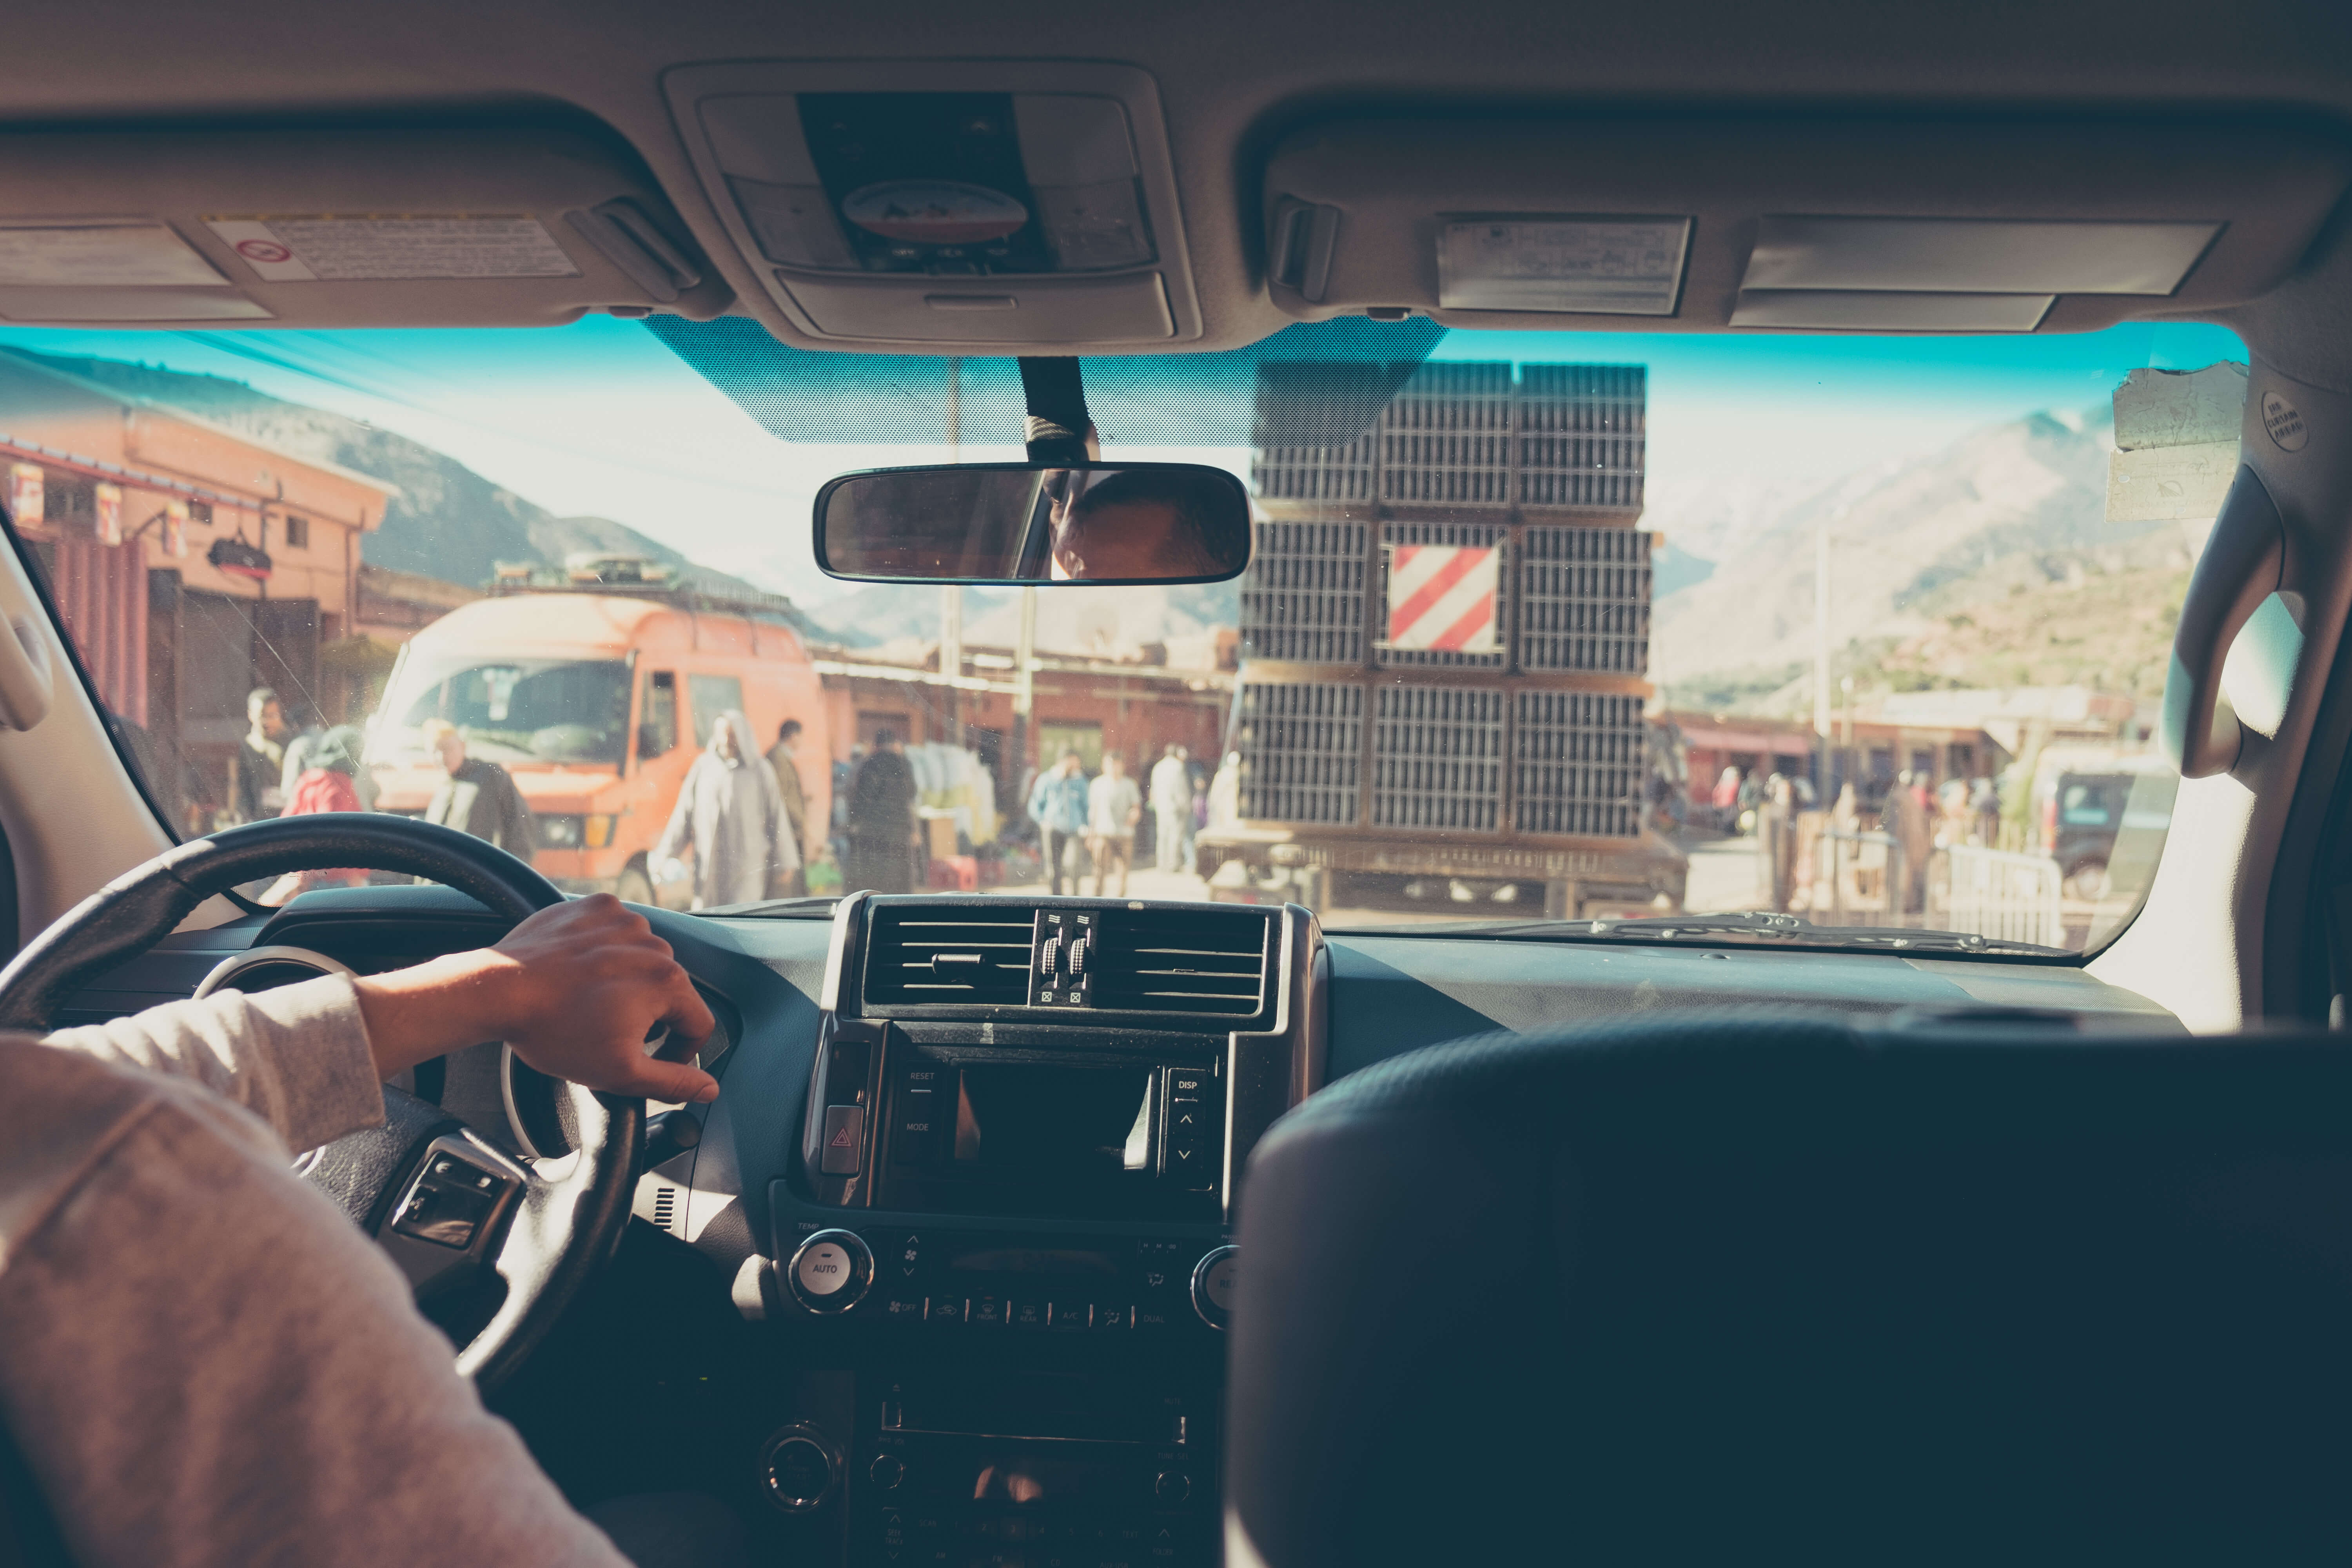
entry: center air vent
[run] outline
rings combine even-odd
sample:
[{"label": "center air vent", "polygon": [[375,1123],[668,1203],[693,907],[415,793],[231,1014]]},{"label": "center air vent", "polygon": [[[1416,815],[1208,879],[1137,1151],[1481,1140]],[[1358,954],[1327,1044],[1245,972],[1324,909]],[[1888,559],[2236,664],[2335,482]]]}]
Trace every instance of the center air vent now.
[{"label": "center air vent", "polygon": [[1157,910],[1107,912],[1097,944],[1094,1005],[1099,1010],[1244,1017],[1257,1015],[1263,1004],[1269,921],[1261,914]]},{"label": "center air vent", "polygon": [[873,1003],[902,1005],[1022,1005],[1027,1001],[1027,973],[1035,917],[1026,906],[1008,906],[1000,910],[961,904],[926,907],[878,908],[873,915],[866,968],[866,998]]}]

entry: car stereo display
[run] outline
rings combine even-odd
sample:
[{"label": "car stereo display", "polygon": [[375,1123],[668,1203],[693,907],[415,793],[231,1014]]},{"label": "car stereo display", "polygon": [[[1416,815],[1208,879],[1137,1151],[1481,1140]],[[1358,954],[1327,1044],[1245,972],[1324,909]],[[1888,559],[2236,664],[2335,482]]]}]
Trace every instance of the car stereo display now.
[{"label": "car stereo display", "polygon": [[1073,1068],[995,1065],[964,1067],[960,1070],[951,1142],[951,1162],[958,1168],[1024,1179],[1098,1176],[1149,1169],[1152,1074],[1149,1068]]},{"label": "car stereo display", "polygon": [[885,1205],[945,1206],[975,1212],[1146,1213],[1187,1193],[1213,1193],[1221,1147],[1221,1102],[1205,1095],[1200,1072],[1131,1062],[950,1061],[908,1053],[890,1064],[877,1189]]},{"label": "car stereo display", "polygon": [[947,1067],[922,1062],[901,1068],[896,1089],[890,1155],[893,1165],[944,1174],[1029,1181],[1103,1179],[1149,1169],[1153,1072],[1146,1066],[1091,1068],[1003,1064]]}]

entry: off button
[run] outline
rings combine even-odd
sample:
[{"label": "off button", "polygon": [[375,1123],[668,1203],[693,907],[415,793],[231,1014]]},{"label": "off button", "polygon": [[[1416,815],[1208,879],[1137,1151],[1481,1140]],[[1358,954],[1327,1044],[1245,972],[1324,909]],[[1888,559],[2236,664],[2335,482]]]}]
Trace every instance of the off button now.
[{"label": "off button", "polygon": [[865,1242],[853,1232],[836,1229],[816,1232],[803,1240],[792,1258],[785,1277],[795,1300],[811,1312],[829,1315],[846,1310],[865,1296],[874,1279],[874,1259]]}]

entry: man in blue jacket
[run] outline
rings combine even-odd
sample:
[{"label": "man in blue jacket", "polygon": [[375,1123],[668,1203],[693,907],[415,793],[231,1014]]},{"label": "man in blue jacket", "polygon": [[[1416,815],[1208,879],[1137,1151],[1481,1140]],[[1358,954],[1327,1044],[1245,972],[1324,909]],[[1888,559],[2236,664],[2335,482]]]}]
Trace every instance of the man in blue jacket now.
[{"label": "man in blue jacket", "polygon": [[[1066,749],[1055,767],[1040,774],[1034,782],[1027,805],[1028,816],[1039,826],[1052,897],[1064,895],[1065,860],[1076,855],[1077,844],[1087,826],[1088,812],[1088,784],[1076,752]],[[1070,867],[1066,872],[1074,893],[1083,868]]]}]

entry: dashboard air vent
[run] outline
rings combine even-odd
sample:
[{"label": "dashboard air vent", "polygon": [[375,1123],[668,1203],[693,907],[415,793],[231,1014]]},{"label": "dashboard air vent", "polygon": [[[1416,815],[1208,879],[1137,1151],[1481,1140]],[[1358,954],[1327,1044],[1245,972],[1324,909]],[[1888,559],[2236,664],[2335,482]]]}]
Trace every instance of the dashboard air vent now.
[{"label": "dashboard air vent", "polygon": [[1264,1002],[1269,921],[1262,913],[1154,910],[1106,912],[1097,947],[1094,1004],[1097,1008],[1167,1014],[1245,1017],[1258,1014]]},{"label": "dashboard air vent", "polygon": [[866,962],[865,996],[870,1002],[889,1005],[1023,1005],[1027,1001],[1027,973],[1035,921],[1032,909],[1010,903],[1000,910],[961,905],[877,909],[873,916]]}]

